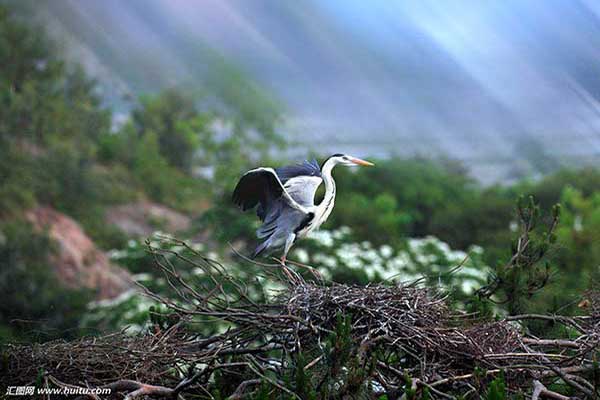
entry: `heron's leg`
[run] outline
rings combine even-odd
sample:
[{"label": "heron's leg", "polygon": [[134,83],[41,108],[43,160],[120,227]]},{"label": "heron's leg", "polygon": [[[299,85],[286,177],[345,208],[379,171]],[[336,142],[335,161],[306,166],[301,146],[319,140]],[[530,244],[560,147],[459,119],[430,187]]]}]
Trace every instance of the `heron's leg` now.
[{"label": "heron's leg", "polygon": [[292,260],[288,261],[288,262],[295,266],[297,266],[303,268],[308,269],[316,279],[320,282],[324,282],[324,279],[320,272],[315,268],[309,265],[301,263],[296,261],[290,261]]},{"label": "heron's leg", "polygon": [[299,281],[295,273],[287,268],[286,264],[287,255],[293,244],[296,236],[295,234],[290,234],[286,240],[284,248],[284,252],[280,260],[281,264],[282,264],[283,270],[287,277],[291,282],[296,283]]},{"label": "heron's leg", "polygon": [[284,266],[287,258],[287,255],[293,244],[296,236],[295,234],[290,234],[287,238],[284,247],[284,252],[281,258],[281,262]]}]

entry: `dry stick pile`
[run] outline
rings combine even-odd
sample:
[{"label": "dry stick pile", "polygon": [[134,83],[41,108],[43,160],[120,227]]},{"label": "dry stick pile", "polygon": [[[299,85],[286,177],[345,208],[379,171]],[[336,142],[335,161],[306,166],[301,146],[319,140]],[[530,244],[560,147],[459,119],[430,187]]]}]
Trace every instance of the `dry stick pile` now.
[{"label": "dry stick pile", "polygon": [[[503,373],[510,391],[522,391],[532,398],[546,397],[558,399],[567,398],[549,389],[550,384],[560,382],[580,398],[597,396],[599,372],[595,364],[600,338],[600,320],[596,296],[590,295],[592,315],[580,317],[544,315],[522,315],[495,322],[478,322],[471,316],[451,310],[444,299],[430,290],[418,287],[373,285],[365,287],[308,283],[295,274],[285,274],[294,281],[279,280],[289,288],[268,301],[256,302],[245,284],[231,275],[219,264],[198,254],[192,260],[169,250],[152,248],[159,268],[164,272],[174,294],[168,298],[146,290],[146,294],[178,315],[179,321],[169,328],[134,337],[122,333],[70,342],[61,341],[29,346],[10,345],[2,349],[4,385],[27,385],[37,381],[43,385],[69,387],[107,387],[132,399],[146,395],[171,398],[191,394],[211,399],[215,393],[235,399],[263,390],[289,398],[305,398],[311,391],[321,398],[339,398],[362,393],[368,398],[385,394],[391,399],[427,391],[432,398],[453,398],[459,394],[477,398],[491,379]],[[526,320],[553,321],[569,330],[571,339],[539,338],[520,334],[520,323]],[[181,277],[171,262],[175,258],[202,269],[208,278],[202,285],[192,285]],[[222,333],[202,338],[193,327],[208,321],[220,321],[229,327]]]}]

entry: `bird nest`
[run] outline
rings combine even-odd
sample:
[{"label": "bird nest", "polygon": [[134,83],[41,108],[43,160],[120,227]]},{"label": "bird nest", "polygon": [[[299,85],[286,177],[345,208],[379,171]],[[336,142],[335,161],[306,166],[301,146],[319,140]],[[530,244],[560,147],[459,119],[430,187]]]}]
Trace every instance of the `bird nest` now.
[{"label": "bird nest", "polygon": [[[542,315],[513,316],[500,321],[480,321],[474,316],[453,309],[441,294],[431,289],[408,285],[371,285],[364,287],[304,280],[297,275],[268,275],[287,288],[278,294],[259,301],[252,298],[245,283],[230,275],[223,266],[197,253],[193,260],[163,249],[151,248],[158,266],[171,284],[173,293],[168,297],[144,289],[145,294],[163,305],[176,317],[169,326],[153,326],[147,332],[133,337],[122,332],[102,337],[86,338],[70,342],[60,341],[31,345],[9,345],[2,348],[3,360],[0,382],[4,385],[24,385],[108,388],[114,393],[127,393],[132,398],[146,395],[168,397],[190,394],[209,399],[217,395],[241,398],[260,391],[285,398],[341,398],[347,395],[386,396],[390,398],[427,391],[432,398],[475,394],[501,374],[511,391],[528,391],[537,395],[560,395],[547,389],[550,383],[560,382],[578,394],[591,397],[595,394],[594,378],[600,333],[600,318],[596,315],[573,317]],[[570,339],[540,338],[521,334],[523,321],[538,319],[565,326],[571,333]],[[210,276],[209,284],[195,286],[184,280],[169,261],[169,257],[181,257]],[[206,336],[199,327],[219,321],[220,331]]]},{"label": "bird nest", "polygon": [[[345,315],[351,322],[352,337],[363,345],[374,346],[401,353],[419,368],[418,374],[421,378],[439,376],[444,369],[449,373],[464,372],[465,368],[472,370],[474,364],[483,360],[482,356],[488,352],[499,353],[511,352],[519,346],[519,335],[514,327],[506,322],[478,324],[462,313],[451,310],[443,298],[429,289],[398,285],[391,286],[373,285],[363,287],[334,284],[327,287],[315,285],[297,285],[286,300],[288,314],[302,317],[305,325],[334,330],[338,315]],[[307,329],[301,337],[302,342],[309,342],[320,337]],[[427,355],[427,362],[423,362],[423,355]],[[412,363],[407,361],[404,369]]]}]

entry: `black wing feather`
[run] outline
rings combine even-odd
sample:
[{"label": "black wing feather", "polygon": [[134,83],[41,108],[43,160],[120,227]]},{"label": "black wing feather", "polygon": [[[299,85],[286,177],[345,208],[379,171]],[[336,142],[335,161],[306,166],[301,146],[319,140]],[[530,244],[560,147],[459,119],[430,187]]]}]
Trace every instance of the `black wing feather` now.
[{"label": "black wing feather", "polygon": [[259,169],[247,172],[240,180],[234,190],[232,197],[233,202],[237,205],[244,211],[251,209],[260,203],[264,209],[269,202],[281,196],[283,192],[283,188],[276,178],[271,172]]},{"label": "black wing feather", "polygon": [[314,213],[306,213],[284,188],[282,183],[297,176],[320,176],[320,169],[316,161],[310,162],[306,161],[302,164],[294,166],[284,167],[275,170],[268,168],[259,168],[249,171],[243,175],[233,192],[232,199],[243,211],[253,208],[258,205],[257,214],[264,224],[257,230],[258,239],[264,239],[263,243],[258,246],[253,255],[253,258],[266,251],[272,251],[285,245],[286,241],[294,234],[308,225],[314,216]]},{"label": "black wing feather", "polygon": [[[237,205],[244,211],[254,208],[258,205],[257,214],[261,221],[265,220],[269,209],[272,205],[274,200],[280,197],[283,192],[283,188],[269,170],[257,169],[248,172],[242,177],[235,188],[232,196],[233,202]],[[302,176],[321,176],[321,170],[317,161],[313,159],[299,164],[281,167],[274,170],[282,184],[295,177]]]}]

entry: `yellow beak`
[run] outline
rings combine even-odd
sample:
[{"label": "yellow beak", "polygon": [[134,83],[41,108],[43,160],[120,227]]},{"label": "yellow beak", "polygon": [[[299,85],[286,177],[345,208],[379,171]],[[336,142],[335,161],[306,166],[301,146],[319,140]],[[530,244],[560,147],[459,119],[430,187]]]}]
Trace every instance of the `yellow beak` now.
[{"label": "yellow beak", "polygon": [[373,166],[376,165],[372,163],[358,158],[351,158],[350,161],[358,165],[365,166]]}]

